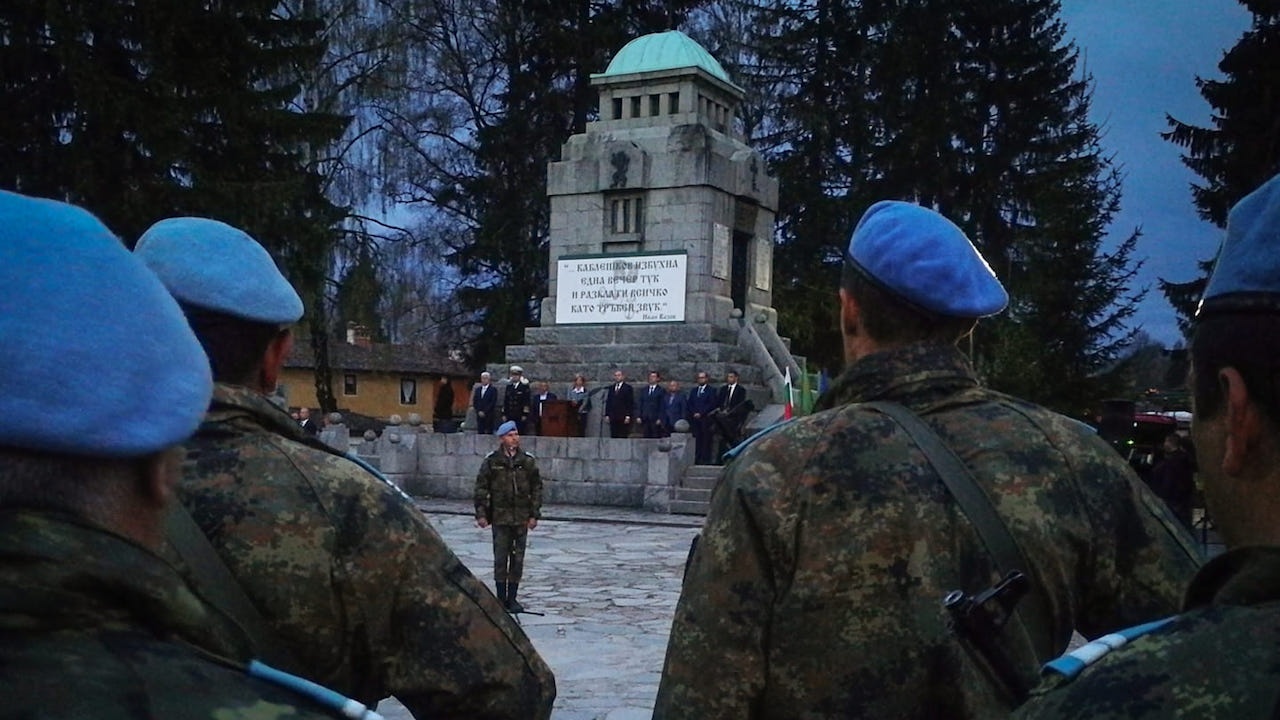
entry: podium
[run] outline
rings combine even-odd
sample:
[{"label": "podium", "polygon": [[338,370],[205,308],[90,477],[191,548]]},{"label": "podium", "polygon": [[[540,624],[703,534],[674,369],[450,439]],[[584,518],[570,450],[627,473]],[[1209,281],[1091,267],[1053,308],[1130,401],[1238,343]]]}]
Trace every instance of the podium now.
[{"label": "podium", "polygon": [[543,402],[540,429],[540,435],[550,437],[573,437],[577,435],[578,414],[572,401],[556,399]]}]

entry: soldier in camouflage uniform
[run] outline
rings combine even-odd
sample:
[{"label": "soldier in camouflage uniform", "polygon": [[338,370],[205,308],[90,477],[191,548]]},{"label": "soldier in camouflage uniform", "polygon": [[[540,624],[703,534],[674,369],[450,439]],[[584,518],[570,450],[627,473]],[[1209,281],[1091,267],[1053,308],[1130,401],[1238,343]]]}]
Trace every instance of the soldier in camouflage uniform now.
[{"label": "soldier in camouflage uniform", "polygon": [[492,526],[495,578],[498,594],[508,612],[517,613],[525,611],[517,599],[518,587],[522,577],[528,531],[536,527],[540,514],[542,498],[542,483],[535,457],[521,449],[519,431],[515,422],[508,420],[495,431],[501,442],[501,447],[485,456],[477,477],[474,494],[476,524],[482,528]]},{"label": "soldier in camouflage uniform", "polygon": [[548,718],[554,697],[554,677],[521,630],[504,612],[492,594],[459,560],[408,497],[355,462],[310,437],[268,399],[292,340],[288,327],[302,316],[302,303],[261,246],[243,232],[212,220],[181,218],[158,222],[140,240],[136,250],[177,298],[210,357],[216,383],[204,424],[189,445],[180,497],[249,598],[307,676],[371,704],[392,694],[418,718]]},{"label": "soldier in camouflage uniform", "polygon": [[1235,206],[1228,217],[1227,237],[1205,291],[1190,349],[1194,410],[1192,430],[1207,506],[1229,550],[1208,562],[1189,585],[1181,616],[1128,629],[1091,647],[1078,649],[1046,666],[1043,686],[1019,713],[1020,718],[1094,718],[1103,719],[1228,718],[1238,720],[1276,718],[1280,707],[1280,540],[1280,400],[1275,378],[1280,377],[1280,177],[1276,177]]},{"label": "soldier in camouflage uniform", "polygon": [[994,641],[1027,687],[1033,682],[1040,662],[1065,648],[1075,628],[1091,636],[1176,608],[1179,588],[1198,566],[1197,549],[1162,503],[1142,487],[1125,462],[1087,426],[1037,406],[982,388],[956,344],[979,318],[1002,310],[1008,296],[961,230],[934,212],[905,202],[873,204],[853,233],[839,294],[847,369],[821,399],[817,413],[780,425],[736,450],[718,484],[676,608],[654,718],[993,718],[1009,712],[1017,697],[988,673],[987,660],[951,634],[941,600],[953,589],[976,594],[997,580],[995,562],[927,458],[896,421],[859,403],[893,400],[915,412],[960,457],[1031,565],[1023,570],[1050,609],[1044,628],[1015,618]]},{"label": "soldier in camouflage uniform", "polygon": [[[0,461],[0,717],[54,720],[163,718],[170,719],[311,719],[338,717],[300,694],[246,674],[247,642],[241,633],[197,599],[176,569],[158,555],[181,455],[174,448],[196,429],[212,388],[208,362],[173,300],[151,274],[92,215],[70,206],[0,191],[0,278],[7,296],[0,317]],[[89,306],[108,322],[77,322]]]}]

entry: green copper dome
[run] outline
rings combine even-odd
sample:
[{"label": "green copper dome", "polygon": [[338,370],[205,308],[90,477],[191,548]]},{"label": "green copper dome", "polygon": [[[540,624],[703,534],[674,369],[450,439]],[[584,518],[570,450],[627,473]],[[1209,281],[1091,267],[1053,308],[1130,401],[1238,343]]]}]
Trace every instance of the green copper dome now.
[{"label": "green copper dome", "polygon": [[727,83],[733,84],[722,66],[699,44],[680,31],[673,30],[639,37],[626,44],[614,57],[605,71],[596,77],[611,77],[643,72],[648,72],[696,67]]}]

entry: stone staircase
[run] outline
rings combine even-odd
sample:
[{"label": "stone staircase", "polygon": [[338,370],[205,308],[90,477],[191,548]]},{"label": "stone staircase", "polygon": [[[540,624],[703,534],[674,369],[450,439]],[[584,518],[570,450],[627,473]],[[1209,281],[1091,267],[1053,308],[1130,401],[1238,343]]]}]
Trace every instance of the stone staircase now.
[{"label": "stone staircase", "polygon": [[714,465],[693,465],[686,470],[679,484],[671,488],[671,497],[670,512],[674,514],[704,515],[708,512],[711,494],[722,468]]}]

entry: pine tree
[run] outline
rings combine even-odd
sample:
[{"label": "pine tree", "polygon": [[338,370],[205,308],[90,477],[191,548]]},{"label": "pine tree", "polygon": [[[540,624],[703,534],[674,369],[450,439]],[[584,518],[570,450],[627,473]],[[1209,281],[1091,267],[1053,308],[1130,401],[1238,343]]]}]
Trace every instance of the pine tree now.
[{"label": "pine tree", "polygon": [[[177,215],[211,216],[247,230],[271,251],[306,302],[310,323],[325,323],[324,292],[335,227],[344,213],[325,198],[323,181],[309,152],[341,134],[346,117],[297,111],[300,70],[314,63],[323,51],[319,21],[277,16],[275,2],[200,3],[126,0],[93,3],[16,0],[0,5],[0,105],[10,110],[0,115],[0,186],[79,203],[95,212],[130,244],[154,221]],[[325,371],[323,387],[317,386],[323,408],[333,408]]]},{"label": "pine tree", "polygon": [[[1213,110],[1210,127],[1194,126],[1167,115],[1169,129],[1161,137],[1185,149],[1183,162],[1206,182],[1192,187],[1193,200],[1202,218],[1224,229],[1230,207],[1280,171],[1280,106],[1280,6],[1272,0],[1241,0],[1241,4],[1253,15],[1251,27],[1218,64],[1224,80],[1196,79],[1196,85]],[[1182,283],[1161,279],[1158,285],[1179,316],[1179,327],[1188,335],[1190,323],[1212,267],[1212,260],[1199,263],[1200,278]]]},{"label": "pine tree", "polygon": [[[972,346],[975,360],[992,384],[1064,410],[1077,411],[1105,391],[1105,372],[1132,334],[1124,325],[1139,295],[1128,288],[1137,267],[1131,256],[1136,236],[1107,254],[1102,237],[1119,201],[1119,176],[1100,146],[1098,129],[1088,121],[1089,79],[1078,75],[1075,48],[1066,42],[1056,0],[997,0],[978,4],[961,0],[758,2],[762,70],[785,80],[782,132],[769,158],[781,184],[780,242],[775,260],[781,328],[803,354],[822,359],[840,345],[833,321],[813,308],[827,308],[851,229],[864,208],[879,199],[904,199],[935,208],[964,228],[1012,293],[1011,309],[1002,317],[982,323]],[[797,315],[782,306],[798,301],[806,310]]]}]

